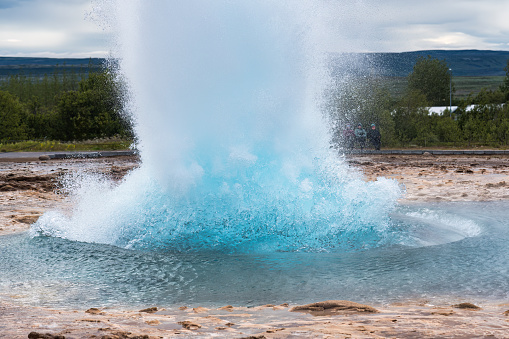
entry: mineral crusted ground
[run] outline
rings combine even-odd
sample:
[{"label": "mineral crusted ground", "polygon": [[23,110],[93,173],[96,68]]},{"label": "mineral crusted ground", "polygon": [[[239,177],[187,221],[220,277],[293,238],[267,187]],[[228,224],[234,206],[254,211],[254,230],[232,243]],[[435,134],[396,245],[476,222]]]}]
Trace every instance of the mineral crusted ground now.
[{"label": "mineral crusted ground", "polygon": [[[173,309],[156,309],[149,304],[145,310],[97,309],[79,310],[54,310],[20,305],[14,300],[0,299],[0,338],[147,338],[404,338],[509,338],[509,304],[504,301],[479,305],[480,309],[459,306],[469,301],[436,305],[430,300],[419,300],[402,304],[378,305],[350,308],[345,312],[322,312],[312,305],[310,313],[290,312],[290,308],[298,305],[268,305],[252,308],[226,306],[218,309],[208,309],[195,304]],[[353,155],[345,158],[354,167],[364,172],[368,181],[383,176],[395,179],[407,189],[401,203],[444,201],[488,201],[509,199],[509,158],[505,156]],[[67,204],[65,191],[59,190],[59,183],[68,173],[83,172],[101,173],[119,181],[127,172],[138,165],[136,157],[119,157],[108,159],[84,159],[25,162],[0,162],[0,235],[26,231],[39,216],[49,209]],[[371,306],[378,312],[363,312]],[[325,315],[313,317],[312,312]]]}]

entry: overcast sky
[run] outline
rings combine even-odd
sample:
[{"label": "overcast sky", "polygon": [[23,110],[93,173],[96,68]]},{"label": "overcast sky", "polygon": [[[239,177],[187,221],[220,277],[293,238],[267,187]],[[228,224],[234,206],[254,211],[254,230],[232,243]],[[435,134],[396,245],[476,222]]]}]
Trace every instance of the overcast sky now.
[{"label": "overcast sky", "polygon": [[[332,50],[344,52],[396,52],[435,49],[476,49],[509,50],[509,0],[318,0],[338,3],[329,15],[328,25],[335,26],[326,39]],[[103,31],[97,23],[87,18],[92,10],[92,0],[0,0],[0,56],[88,57],[99,57],[107,55],[109,32]],[[164,0],[168,1],[185,1],[183,0]]]}]

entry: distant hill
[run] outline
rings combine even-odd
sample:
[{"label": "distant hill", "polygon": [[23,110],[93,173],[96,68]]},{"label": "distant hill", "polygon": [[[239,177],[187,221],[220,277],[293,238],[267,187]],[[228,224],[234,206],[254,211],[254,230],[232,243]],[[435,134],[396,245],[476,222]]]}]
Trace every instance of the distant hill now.
[{"label": "distant hill", "polygon": [[[509,51],[471,50],[426,50],[420,51],[397,53],[348,53],[335,55],[333,65],[335,71],[339,74],[344,73],[366,75],[372,74],[395,77],[405,77],[411,72],[416,60],[420,56],[429,56],[441,60],[445,60],[452,70],[454,76],[505,76],[505,68],[509,59]],[[26,74],[42,75],[51,73],[57,68],[61,69],[76,70],[81,68],[86,71],[90,62],[93,69],[100,69],[106,60],[100,58],[82,59],[35,58],[15,57],[0,57],[0,77],[18,73],[22,71]]]},{"label": "distant hill", "polygon": [[412,72],[413,66],[419,56],[427,57],[428,55],[439,60],[445,60],[452,70],[454,76],[505,76],[505,68],[509,59],[509,51],[471,50],[427,50],[420,51],[397,53],[349,53],[336,55],[335,70],[340,73],[345,72],[359,74],[363,75],[368,74],[397,77],[405,77]]},{"label": "distant hill", "polygon": [[90,65],[92,70],[97,70],[101,68],[104,63],[104,59],[96,58],[86,58],[82,59],[70,58],[41,58],[19,57],[0,57],[0,77],[8,76],[22,72],[27,75],[31,75],[38,76],[38,75],[51,74],[57,69],[61,72],[64,70],[69,71],[71,70],[82,71],[87,74]]}]

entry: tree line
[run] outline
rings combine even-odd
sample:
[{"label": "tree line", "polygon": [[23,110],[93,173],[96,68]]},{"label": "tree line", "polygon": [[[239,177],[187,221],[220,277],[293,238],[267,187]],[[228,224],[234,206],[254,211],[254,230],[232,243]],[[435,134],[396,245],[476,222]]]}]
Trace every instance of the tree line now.
[{"label": "tree line", "polygon": [[67,72],[63,66],[53,73],[42,76],[26,74],[23,71],[0,80],[0,142],[44,139],[66,141],[78,141],[117,136],[128,138],[132,136],[132,131],[128,120],[122,115],[123,95],[123,87],[109,70],[95,71],[89,66],[88,72],[75,70]]},{"label": "tree line", "polygon": [[[509,145],[509,75],[509,60],[505,68],[506,76],[504,81],[497,90],[482,89],[479,93],[470,95],[465,99],[454,99],[455,88],[451,72],[445,60],[440,60],[429,57],[419,57],[407,79],[407,83],[403,96],[395,98],[383,79],[369,77],[350,79],[347,86],[339,81],[330,95],[330,103],[327,108],[331,115],[333,135],[339,135],[346,124],[356,125],[361,122],[365,127],[373,123],[377,125],[382,135],[382,147],[406,147],[417,146],[424,147],[435,146],[458,147],[488,146],[493,147],[505,147]],[[433,106],[451,106],[451,104],[458,107],[454,110],[447,109],[441,114],[433,113],[429,108]]]},{"label": "tree line", "polygon": [[[355,127],[359,122],[366,126],[376,124],[382,135],[382,147],[437,146],[454,146],[459,147],[483,145],[497,147],[505,147],[509,144],[509,59],[506,69],[506,78],[497,90],[482,90],[477,94],[457,101],[453,96],[455,89],[447,62],[429,57],[419,57],[408,77],[407,87],[402,97],[394,97],[383,79],[366,77],[339,77],[330,92],[325,109],[329,115],[333,135],[340,135],[343,127],[348,123]],[[133,137],[132,126],[123,113],[125,87],[109,70],[93,71],[89,68],[89,72],[67,71],[63,68],[60,72],[42,76],[35,76],[21,72],[0,80],[0,141],[41,140],[78,141],[117,136],[128,139]],[[451,100],[459,108],[452,112],[447,109],[442,115],[429,112],[429,106],[447,106]]]}]

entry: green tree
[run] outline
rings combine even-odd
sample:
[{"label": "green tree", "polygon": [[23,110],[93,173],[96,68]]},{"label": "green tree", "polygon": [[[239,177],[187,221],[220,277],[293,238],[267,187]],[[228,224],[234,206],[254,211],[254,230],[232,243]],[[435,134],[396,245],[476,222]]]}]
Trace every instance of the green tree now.
[{"label": "green tree", "polygon": [[439,142],[446,143],[454,143],[458,142],[462,140],[462,135],[461,130],[456,120],[450,119],[448,115],[446,116],[432,115],[431,118],[433,126],[432,128],[433,134],[437,136]]},{"label": "green tree", "polygon": [[413,90],[406,93],[398,103],[393,115],[396,133],[398,139],[401,143],[406,144],[418,137],[419,130],[418,129],[420,123],[423,123],[428,116],[430,112],[425,108],[429,105],[424,94],[418,90]]},{"label": "green tree", "polygon": [[506,138],[503,128],[505,125],[504,119],[509,118],[507,115],[507,110],[502,107],[504,106],[497,104],[482,104],[474,107],[470,110],[461,114],[459,119],[459,123],[462,129],[463,133],[469,144],[493,145],[496,146],[504,143]]},{"label": "green tree", "polygon": [[494,91],[484,88],[483,87],[475,97],[471,99],[471,104],[484,105],[488,105],[504,103],[505,101],[504,93],[499,89],[498,89]]},{"label": "green tree", "polygon": [[408,77],[408,87],[410,91],[419,90],[425,95],[426,99],[431,105],[444,106],[449,105],[450,95],[450,86],[454,94],[454,84],[451,85],[451,73],[445,60],[439,60],[428,56],[427,58],[423,57],[419,57],[414,65],[413,70]]},{"label": "green tree", "polygon": [[82,140],[95,138],[112,136],[118,134],[126,134],[126,125],[120,114],[122,107],[121,101],[117,87],[112,75],[105,73],[97,73],[95,74],[90,74],[89,78],[80,82],[79,90],[66,92],[61,97],[56,110],[56,116],[58,124],[57,129],[57,138],[63,140]]},{"label": "green tree", "polygon": [[498,140],[501,144],[507,146],[509,143],[509,118],[502,118],[499,123],[496,125],[497,131],[496,130]]},{"label": "green tree", "polygon": [[23,122],[25,114],[25,109],[21,103],[20,103],[18,98],[4,91],[0,91],[0,140],[22,140],[26,138],[26,133],[25,126]]},{"label": "green tree", "polygon": [[506,67],[504,69],[506,72],[506,76],[503,83],[500,87],[500,91],[504,94],[506,102],[507,101],[509,101],[509,59],[508,59]]}]

